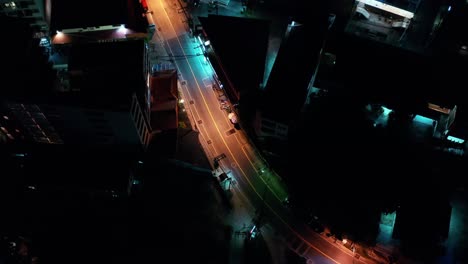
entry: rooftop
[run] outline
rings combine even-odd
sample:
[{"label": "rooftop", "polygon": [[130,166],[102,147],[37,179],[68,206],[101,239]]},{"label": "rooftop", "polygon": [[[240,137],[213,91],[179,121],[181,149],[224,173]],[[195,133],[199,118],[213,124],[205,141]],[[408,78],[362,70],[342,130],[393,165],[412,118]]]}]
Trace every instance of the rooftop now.
[{"label": "rooftop", "polygon": [[[53,76],[50,65],[47,64],[47,57],[39,47],[39,40],[31,38],[32,32],[27,22],[19,18],[0,16],[0,29],[7,38],[0,42],[0,47],[3,51],[2,58],[0,63],[2,70],[1,74],[2,78],[2,88],[0,91],[3,97],[5,94],[12,95],[24,95],[27,89],[29,94],[35,92],[39,93],[46,79],[49,81],[51,76]],[[49,66],[50,72],[47,72]],[[34,89],[29,88],[34,87]]]},{"label": "rooftop", "polygon": [[323,46],[328,23],[326,18],[322,24],[305,25],[297,24],[288,28],[285,38],[281,44],[278,54],[267,83],[265,90],[265,99],[262,106],[263,115],[275,118],[273,119],[287,121],[296,115],[304,103],[309,83],[317,66],[320,52]]},{"label": "rooftop", "polygon": [[[392,108],[401,107],[413,107],[418,108],[425,107],[427,100],[431,95],[439,92],[439,87],[436,78],[435,70],[429,57],[382,43],[346,34],[344,34],[340,42],[347,45],[341,45],[337,52],[336,67],[340,76],[346,84],[346,90],[369,100],[383,101]],[[356,68],[356,62],[360,63]]]},{"label": "rooftop", "polygon": [[268,42],[270,21],[266,20],[215,15],[210,15],[207,17],[198,17],[214,49],[222,64],[222,67],[237,90],[242,91],[251,91],[259,86],[263,81]]},{"label": "rooftop", "polygon": [[89,0],[73,1],[51,0],[51,31],[75,28],[94,27],[109,25],[116,25],[127,24],[129,21],[129,5],[130,1],[124,0],[103,0],[97,1]]},{"label": "rooftop", "polygon": [[[119,42],[91,43],[80,45],[74,45],[70,48],[69,61],[70,85],[72,91],[79,91],[79,99],[97,106],[113,105],[119,102],[128,102],[134,92],[138,93],[143,91],[137,91],[138,87],[144,87],[143,70],[144,43],[143,40],[130,40]],[[72,93],[69,97],[75,97]]]}]

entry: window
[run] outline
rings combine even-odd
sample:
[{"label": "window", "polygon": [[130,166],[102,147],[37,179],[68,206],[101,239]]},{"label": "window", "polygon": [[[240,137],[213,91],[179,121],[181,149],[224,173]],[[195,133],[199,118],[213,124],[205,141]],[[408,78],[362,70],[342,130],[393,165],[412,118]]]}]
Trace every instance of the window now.
[{"label": "window", "polygon": [[16,2],[11,1],[13,2],[7,2],[2,5],[5,5],[3,6],[12,10],[15,10],[17,7],[15,3]]}]

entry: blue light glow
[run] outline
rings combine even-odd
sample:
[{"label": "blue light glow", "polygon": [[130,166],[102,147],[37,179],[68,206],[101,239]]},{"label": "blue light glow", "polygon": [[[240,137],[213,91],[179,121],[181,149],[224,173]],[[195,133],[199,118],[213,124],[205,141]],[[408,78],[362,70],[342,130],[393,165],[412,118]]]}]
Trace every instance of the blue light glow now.
[{"label": "blue light glow", "polygon": [[423,123],[423,124],[432,125],[434,121],[434,120],[423,116],[417,115],[416,115],[413,120],[416,122]]},{"label": "blue light glow", "polygon": [[392,110],[385,107],[382,107],[383,111],[383,115],[388,115]]},{"label": "blue light glow", "polygon": [[449,136],[448,135],[447,140],[452,141],[456,143],[458,143],[463,144],[465,140],[455,137],[451,136]]}]

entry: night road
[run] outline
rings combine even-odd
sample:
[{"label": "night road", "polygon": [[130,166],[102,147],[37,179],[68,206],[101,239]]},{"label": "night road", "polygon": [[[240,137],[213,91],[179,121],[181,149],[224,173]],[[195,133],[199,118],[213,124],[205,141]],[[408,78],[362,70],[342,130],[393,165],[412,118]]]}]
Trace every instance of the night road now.
[{"label": "night road", "polygon": [[[183,99],[194,129],[200,132],[200,141],[209,160],[213,161],[215,157],[224,154],[225,158],[219,161],[220,166],[232,179],[231,190],[237,198],[232,200],[237,203],[245,203],[250,219],[255,219],[260,226],[264,225],[284,237],[290,248],[308,259],[308,263],[367,263],[353,257],[353,252],[343,247],[339,241],[335,244],[313,231],[309,227],[293,218],[291,213],[283,206],[283,202],[287,197],[287,192],[276,174],[270,171],[261,157],[249,141],[242,129],[237,130],[228,118],[228,114],[221,106],[216,86],[213,69],[203,54],[202,46],[196,38],[190,37],[184,15],[177,0],[150,0],[148,4],[156,25],[158,37],[164,40],[164,48],[167,53],[166,57],[168,61],[173,61],[178,69],[179,77],[179,90]],[[239,207],[234,204],[234,210]]]}]

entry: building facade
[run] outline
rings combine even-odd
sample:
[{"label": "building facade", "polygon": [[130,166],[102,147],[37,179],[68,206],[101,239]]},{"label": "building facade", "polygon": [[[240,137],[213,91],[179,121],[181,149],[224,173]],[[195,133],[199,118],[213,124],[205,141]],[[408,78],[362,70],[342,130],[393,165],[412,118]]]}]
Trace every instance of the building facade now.
[{"label": "building facade", "polygon": [[45,6],[44,0],[12,1],[0,0],[0,14],[8,16],[17,17],[22,18],[28,22],[32,28],[36,38],[46,37],[49,32],[49,26],[46,19]]}]

